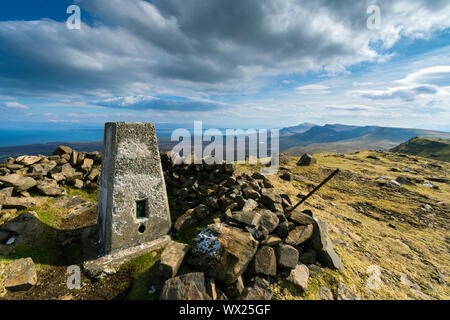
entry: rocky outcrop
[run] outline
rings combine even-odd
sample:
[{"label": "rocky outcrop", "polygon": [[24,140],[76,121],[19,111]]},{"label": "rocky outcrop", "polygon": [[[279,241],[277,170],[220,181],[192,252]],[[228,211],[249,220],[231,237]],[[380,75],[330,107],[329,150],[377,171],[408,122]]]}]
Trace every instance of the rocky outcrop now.
[{"label": "rocky outcrop", "polygon": [[165,282],[160,295],[160,300],[211,300],[211,297],[208,295],[205,280],[204,273],[196,272],[169,279]]},{"label": "rocky outcrop", "polygon": [[309,165],[317,163],[317,161],[312,155],[308,154],[303,154],[297,163],[298,166],[309,166]]},{"label": "rocky outcrop", "polygon": [[3,285],[7,290],[14,291],[24,291],[29,289],[37,283],[37,273],[35,265],[31,258],[17,260],[8,264],[3,271]]}]

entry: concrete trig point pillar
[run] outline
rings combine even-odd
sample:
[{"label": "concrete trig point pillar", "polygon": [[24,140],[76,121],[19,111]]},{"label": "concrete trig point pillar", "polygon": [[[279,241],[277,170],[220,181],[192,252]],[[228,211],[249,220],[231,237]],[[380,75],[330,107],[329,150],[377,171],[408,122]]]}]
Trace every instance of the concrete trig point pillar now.
[{"label": "concrete trig point pillar", "polygon": [[86,267],[95,273],[105,268],[116,267],[130,259],[165,245],[171,239],[167,235],[171,225],[170,214],[155,128],[152,123],[138,123],[114,122],[105,124],[104,140],[98,210],[98,245],[101,252],[104,256],[96,260],[85,263]]}]

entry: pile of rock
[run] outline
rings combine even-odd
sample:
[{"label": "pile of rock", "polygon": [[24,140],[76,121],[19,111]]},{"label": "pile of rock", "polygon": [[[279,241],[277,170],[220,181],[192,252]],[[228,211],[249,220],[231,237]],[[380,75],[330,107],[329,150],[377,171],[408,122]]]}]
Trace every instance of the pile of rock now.
[{"label": "pile of rock", "polygon": [[[302,291],[306,291],[308,282],[310,268],[317,268],[317,264],[334,269],[343,269],[342,263],[328,239],[328,224],[320,220],[309,210],[292,209],[292,202],[288,194],[279,194],[265,176],[257,172],[251,175],[239,173],[234,166],[225,164],[221,165],[195,164],[174,166],[166,153],[162,157],[166,184],[172,206],[171,211],[173,215],[176,210],[182,213],[173,226],[176,233],[194,224],[214,217],[214,223],[209,225],[198,234],[191,249],[182,247],[168,259],[160,261],[160,268],[171,270],[170,278],[165,282],[160,295],[160,299],[222,299],[226,298],[249,299],[269,299],[273,296],[269,285],[278,275]],[[180,267],[190,271],[175,278]]]},{"label": "pile of rock", "polygon": [[39,199],[30,197],[33,194],[39,194],[45,196],[59,196],[64,194],[64,190],[60,187],[66,184],[78,188],[83,188],[94,190],[98,188],[98,184],[100,173],[98,166],[101,164],[101,155],[97,152],[78,152],[66,146],[59,146],[51,156],[45,156],[41,155],[33,156],[21,156],[17,158],[8,158],[4,163],[0,164],[0,209],[8,209],[19,210],[38,205]]}]

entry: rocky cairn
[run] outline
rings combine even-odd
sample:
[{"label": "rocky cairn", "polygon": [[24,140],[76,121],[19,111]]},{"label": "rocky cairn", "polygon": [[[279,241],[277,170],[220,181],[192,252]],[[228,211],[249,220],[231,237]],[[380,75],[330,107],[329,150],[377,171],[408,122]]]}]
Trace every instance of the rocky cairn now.
[{"label": "rocky cairn", "polygon": [[160,299],[271,299],[273,294],[270,288],[272,283],[282,278],[301,291],[306,291],[308,286],[309,270],[319,266],[337,269],[343,269],[341,261],[328,238],[328,224],[318,219],[310,210],[292,209],[293,203],[288,194],[279,194],[267,177],[257,172],[250,175],[240,172],[237,167],[227,164],[207,164],[173,165],[168,153],[162,155],[162,161],[172,215],[177,218],[173,226],[175,238],[193,227],[213,221],[198,233],[191,247],[180,247],[177,254],[173,253],[174,248],[170,245],[171,259],[161,259],[159,269],[171,269],[171,275],[162,285]]},{"label": "rocky cairn", "polygon": [[[279,194],[267,177],[255,171],[252,175],[241,172],[238,167],[230,164],[190,164],[174,165],[169,153],[160,153],[173,223],[172,235],[175,240],[183,241],[183,235],[194,230],[195,239],[191,245],[173,241],[164,249],[156,265],[149,286],[149,293],[158,292],[160,299],[181,299],[186,300],[211,299],[215,300],[230,299],[272,299],[271,285],[281,279],[291,284],[300,291],[307,291],[310,270],[317,270],[319,266],[335,269],[343,269],[341,261],[328,238],[328,224],[318,219],[311,210],[291,209],[294,203],[288,194]],[[4,218],[14,210],[21,210],[42,205],[47,197],[61,196],[65,194],[64,185],[91,190],[97,190],[100,176],[101,155],[97,152],[78,152],[66,146],[61,146],[50,156],[22,156],[15,159],[10,158],[0,166],[0,210]],[[8,242],[14,235],[16,243],[28,243],[27,234],[40,235],[37,213],[27,212],[0,225],[0,255],[7,256],[11,250]],[[19,262],[29,275],[25,277],[10,275],[11,290],[23,290],[35,284],[34,264],[30,259]],[[60,198],[61,206],[95,214],[96,204],[85,204],[79,196]],[[15,282],[19,277],[25,281]]]}]

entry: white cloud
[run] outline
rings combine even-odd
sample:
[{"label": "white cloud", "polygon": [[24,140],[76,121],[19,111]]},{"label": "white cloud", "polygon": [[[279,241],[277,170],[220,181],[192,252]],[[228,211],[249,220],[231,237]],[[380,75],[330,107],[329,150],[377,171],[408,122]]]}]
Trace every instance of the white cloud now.
[{"label": "white cloud", "polygon": [[9,109],[20,109],[24,110],[29,109],[29,107],[20,103],[16,102],[2,102],[4,103],[0,103],[0,106]]}]

